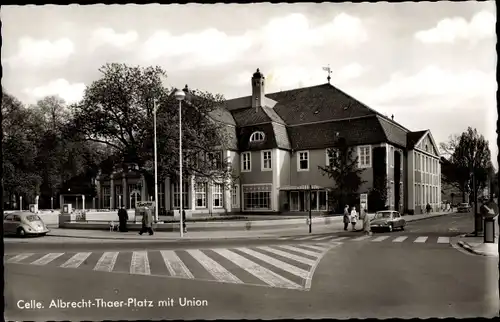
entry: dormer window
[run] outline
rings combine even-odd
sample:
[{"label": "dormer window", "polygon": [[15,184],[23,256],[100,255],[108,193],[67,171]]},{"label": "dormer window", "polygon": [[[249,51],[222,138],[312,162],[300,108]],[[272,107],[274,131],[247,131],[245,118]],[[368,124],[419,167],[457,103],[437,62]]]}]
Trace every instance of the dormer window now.
[{"label": "dormer window", "polygon": [[252,134],[250,137],[250,142],[259,142],[264,141],[265,136],[263,132],[258,131],[253,133]]}]

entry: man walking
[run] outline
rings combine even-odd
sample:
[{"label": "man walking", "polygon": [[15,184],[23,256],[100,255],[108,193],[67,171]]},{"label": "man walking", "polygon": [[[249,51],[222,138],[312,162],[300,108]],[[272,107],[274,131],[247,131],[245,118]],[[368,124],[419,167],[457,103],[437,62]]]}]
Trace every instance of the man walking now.
[{"label": "man walking", "polygon": [[141,236],[144,232],[148,232],[150,236],[154,234],[152,227],[152,223],[153,219],[152,214],[150,207],[146,207],[142,219],[142,227],[139,233]]},{"label": "man walking", "polygon": [[362,206],[361,205],[360,214],[360,218],[363,222],[363,230],[365,235],[372,235],[370,225],[370,220],[365,208]]},{"label": "man walking", "polygon": [[128,213],[124,207],[123,205],[119,210],[118,212],[119,222],[119,231],[122,232],[128,232],[127,227]]},{"label": "man walking", "polygon": [[183,228],[183,232],[186,233],[187,233],[186,218],[186,214],[184,209],[183,208],[182,214]]},{"label": "man walking", "polygon": [[349,207],[347,204],[344,209],[343,220],[344,226],[344,230],[346,231],[348,230],[348,226],[350,222],[349,215],[350,217],[349,211]]}]

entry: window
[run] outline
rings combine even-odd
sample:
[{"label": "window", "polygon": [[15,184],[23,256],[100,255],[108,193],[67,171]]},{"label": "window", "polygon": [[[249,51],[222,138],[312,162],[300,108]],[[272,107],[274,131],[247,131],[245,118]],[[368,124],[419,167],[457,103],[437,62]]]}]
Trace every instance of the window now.
[{"label": "window", "polygon": [[115,201],[114,199],[115,208],[120,208],[124,203],[123,197],[123,193],[122,186],[120,185],[116,185],[115,188]]},{"label": "window", "polygon": [[207,158],[210,163],[211,161],[211,165],[212,169],[222,169],[222,151],[219,151],[215,152],[211,152],[207,154]]},{"label": "window", "polygon": [[395,160],[394,155],[395,151],[394,153],[394,147],[391,146],[390,149],[390,165],[393,169],[394,168],[394,164]]},{"label": "window", "polygon": [[241,154],[242,164],[242,172],[250,172],[251,170],[251,156],[250,152],[245,152]]},{"label": "window", "polygon": [[307,151],[301,151],[303,152],[298,152],[298,160],[297,158],[298,164],[298,171],[308,171],[309,169],[309,152]]},{"label": "window", "polygon": [[261,151],[262,161],[261,159],[262,169],[260,170],[264,171],[268,170],[272,170],[272,151],[270,150],[266,151]]},{"label": "window", "polygon": [[[190,209],[189,202],[189,193],[188,195],[189,187],[189,183],[185,182],[183,182],[182,194],[183,200],[182,205],[183,203],[183,209]],[[179,184],[177,183],[178,184],[173,184],[173,188],[174,194],[173,192],[174,197],[173,204],[173,208],[176,209],[180,208],[180,201]]]},{"label": "window", "polygon": [[164,180],[162,183],[161,180],[158,184],[158,208],[159,210],[165,208],[165,187]]},{"label": "window", "polygon": [[196,208],[207,208],[206,201],[207,184],[203,182],[197,182],[195,188]]},{"label": "window", "polygon": [[244,202],[243,204],[244,210],[271,210],[271,193],[272,185],[260,185],[256,186],[242,186],[243,192],[243,196]]},{"label": "window", "polygon": [[[128,186],[129,192],[129,206],[131,209],[135,209],[136,205],[136,201],[141,201],[141,186],[137,184],[131,184]],[[153,198],[154,194],[154,187],[153,189],[152,196]]]},{"label": "window", "polygon": [[319,209],[320,211],[324,211],[327,210],[327,192],[325,191],[318,191],[318,199]]},{"label": "window", "polygon": [[214,184],[213,186],[213,190],[212,194],[213,198],[213,207],[216,208],[222,208],[223,206],[223,185],[221,184]]},{"label": "window", "polygon": [[259,131],[252,133],[252,135],[250,137],[250,142],[259,142],[264,141],[265,137],[264,133]]},{"label": "window", "polygon": [[109,186],[105,186],[107,187],[103,187],[103,200],[102,204],[103,208],[108,208],[110,207],[111,189]]},{"label": "window", "polygon": [[403,170],[404,160],[404,155],[402,151],[401,150],[400,157],[400,170]]},{"label": "window", "polygon": [[394,183],[395,182],[391,181],[391,185],[390,192],[391,190],[390,201],[390,206],[394,206],[394,191],[395,193],[394,187]]},{"label": "window", "polygon": [[239,186],[237,185],[233,185],[231,192],[231,199],[232,207],[234,208],[238,208],[239,206]]},{"label": "window", "polygon": [[334,161],[333,160],[337,158],[338,158],[338,150],[334,148],[328,148],[330,149],[326,149],[326,166],[330,166],[333,165]]},{"label": "window", "polygon": [[360,146],[359,148],[358,146],[359,166],[361,168],[366,168],[371,167],[371,147],[369,146]]}]

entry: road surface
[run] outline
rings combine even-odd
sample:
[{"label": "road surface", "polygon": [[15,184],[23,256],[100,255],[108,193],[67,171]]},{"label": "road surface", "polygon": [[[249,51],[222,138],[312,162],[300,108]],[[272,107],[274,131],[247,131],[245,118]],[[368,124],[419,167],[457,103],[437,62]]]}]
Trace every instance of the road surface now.
[{"label": "road surface", "polygon": [[183,243],[136,244],[119,247],[114,244],[86,244],[86,249],[66,247],[21,251],[6,244],[5,282],[6,319],[14,320],[201,319],[345,318],[430,317],[491,317],[498,313],[498,259],[462,253],[451,246],[445,238],[472,230],[468,215],[457,214],[410,223],[405,231],[375,234],[365,239],[357,232],[262,240]]}]

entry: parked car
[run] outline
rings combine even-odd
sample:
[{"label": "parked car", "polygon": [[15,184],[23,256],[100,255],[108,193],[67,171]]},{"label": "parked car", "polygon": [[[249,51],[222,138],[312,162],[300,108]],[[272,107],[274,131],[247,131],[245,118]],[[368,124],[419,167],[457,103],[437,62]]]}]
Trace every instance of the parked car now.
[{"label": "parked car", "polygon": [[467,203],[462,203],[458,204],[457,208],[457,212],[461,213],[465,213],[470,212],[471,208],[471,206]]},{"label": "parked car", "polygon": [[373,218],[370,222],[370,226],[371,230],[376,231],[374,230],[382,229],[392,231],[395,229],[399,229],[404,230],[405,226],[406,226],[406,222],[397,211],[388,210],[384,211],[380,211],[375,214]]},{"label": "parked car", "polygon": [[5,215],[3,223],[4,227],[3,229],[5,235],[14,234],[20,237],[24,237],[30,235],[35,235],[44,236],[50,231],[47,227],[43,221],[38,215],[31,212],[24,212],[18,211]]}]

